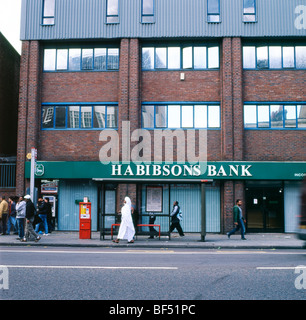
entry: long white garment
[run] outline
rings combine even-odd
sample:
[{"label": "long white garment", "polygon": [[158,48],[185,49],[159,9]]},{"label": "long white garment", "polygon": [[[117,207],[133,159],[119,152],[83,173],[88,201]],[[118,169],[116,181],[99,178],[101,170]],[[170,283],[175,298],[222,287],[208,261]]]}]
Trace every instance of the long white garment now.
[{"label": "long white garment", "polygon": [[135,233],[134,225],[132,220],[131,207],[131,201],[129,197],[126,197],[125,200],[126,204],[122,207],[121,212],[122,217],[121,218],[121,222],[118,234],[118,239],[126,239],[129,241],[133,240]]}]

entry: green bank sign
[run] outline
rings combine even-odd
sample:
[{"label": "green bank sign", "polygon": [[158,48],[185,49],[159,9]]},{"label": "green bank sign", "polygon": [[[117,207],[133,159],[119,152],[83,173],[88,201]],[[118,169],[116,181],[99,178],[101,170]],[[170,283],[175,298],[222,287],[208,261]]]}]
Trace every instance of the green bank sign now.
[{"label": "green bank sign", "polygon": [[[40,170],[36,172],[36,178],[47,179],[82,179],[109,180],[124,180],[128,181],[133,180],[154,180],[158,181],[163,180],[170,180],[185,181],[183,180],[198,181],[208,179],[237,180],[299,180],[306,176],[306,162],[209,162],[206,164],[184,164],[174,163],[170,164],[164,163],[158,164],[131,163],[111,163],[106,165],[99,162],[50,162],[38,161],[37,164]],[[30,178],[30,162],[26,162],[25,178]]]}]

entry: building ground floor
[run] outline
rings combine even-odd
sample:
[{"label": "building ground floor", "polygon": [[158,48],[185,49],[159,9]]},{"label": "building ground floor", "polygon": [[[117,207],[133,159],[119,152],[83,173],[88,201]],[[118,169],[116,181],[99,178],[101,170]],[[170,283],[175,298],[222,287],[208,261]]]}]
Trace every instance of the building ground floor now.
[{"label": "building ground floor", "polygon": [[[256,167],[259,163],[245,164],[244,170],[238,174],[239,167],[237,163],[215,163],[208,167],[207,174],[199,179],[188,179],[187,172],[185,176],[176,176],[181,171],[178,166],[167,179],[160,176],[153,177],[149,174],[141,179],[137,175],[119,178],[115,176],[111,177],[107,170],[103,170],[99,175],[96,170],[98,163],[81,163],[39,162],[37,167],[41,166],[36,175],[35,184],[38,196],[49,197],[54,205],[53,220],[56,229],[63,231],[78,231],[80,223],[80,203],[85,200],[91,203],[91,231],[100,231],[103,236],[110,233],[113,224],[121,223],[119,212],[123,204],[124,197],[129,196],[135,209],[134,219],[136,224],[148,224],[151,216],[155,217],[155,224],[160,225],[161,232],[166,235],[169,231],[170,217],[174,201],[178,201],[182,212],[183,219],[181,223],[184,232],[194,233],[203,232],[204,227],[206,233],[226,233],[233,225],[232,208],[237,198],[242,199],[247,232],[295,232],[297,228],[300,203],[301,180],[299,178],[304,175],[305,163],[274,163],[276,167],[274,171],[270,168],[271,163],[261,164],[261,169],[266,166],[265,172],[260,176],[260,170]],[[126,173],[126,169],[119,171],[118,166],[115,172],[113,167],[109,169],[111,173]],[[140,227],[139,231],[149,233],[149,227]],[[29,169],[26,165],[26,178],[29,177]],[[275,179],[283,177],[288,179]],[[132,168],[129,173],[133,172]]]}]

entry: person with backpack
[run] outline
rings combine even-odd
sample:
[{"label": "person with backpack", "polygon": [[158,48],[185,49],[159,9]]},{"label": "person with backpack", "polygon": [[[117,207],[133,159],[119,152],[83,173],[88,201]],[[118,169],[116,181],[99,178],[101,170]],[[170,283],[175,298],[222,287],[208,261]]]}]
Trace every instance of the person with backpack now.
[{"label": "person with backpack", "polygon": [[170,234],[175,228],[178,231],[180,236],[183,237],[184,235],[183,229],[182,228],[180,224],[181,216],[181,211],[177,200],[173,204],[173,208],[171,214],[170,213],[171,219]]},{"label": "person with backpack", "polygon": [[35,215],[36,213],[36,209],[31,199],[30,195],[25,195],[24,198],[26,202],[26,229],[24,237],[24,238],[20,241],[25,242],[30,238],[30,234],[32,234],[35,238],[35,242],[37,242],[41,239],[38,235],[34,230],[33,224]]}]

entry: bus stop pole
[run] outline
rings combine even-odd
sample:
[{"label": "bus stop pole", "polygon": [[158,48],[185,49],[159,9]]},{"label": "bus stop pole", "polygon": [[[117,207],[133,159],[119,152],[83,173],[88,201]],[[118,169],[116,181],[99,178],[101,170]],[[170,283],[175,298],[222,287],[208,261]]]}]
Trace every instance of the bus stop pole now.
[{"label": "bus stop pole", "polygon": [[205,242],[206,230],[206,206],[205,187],[205,183],[201,183],[201,241],[204,242]]}]

